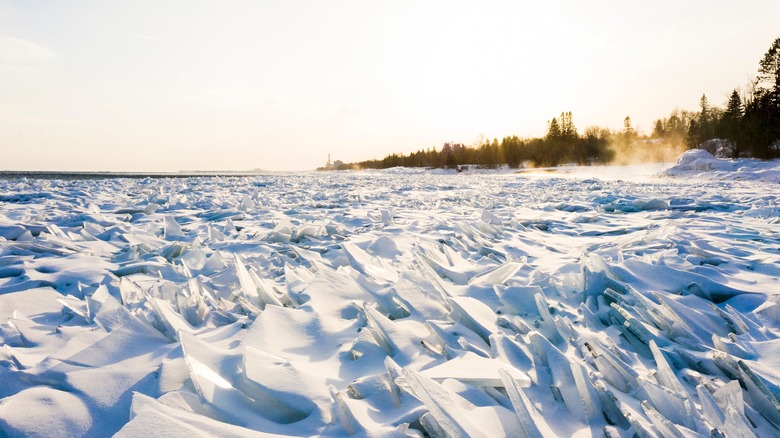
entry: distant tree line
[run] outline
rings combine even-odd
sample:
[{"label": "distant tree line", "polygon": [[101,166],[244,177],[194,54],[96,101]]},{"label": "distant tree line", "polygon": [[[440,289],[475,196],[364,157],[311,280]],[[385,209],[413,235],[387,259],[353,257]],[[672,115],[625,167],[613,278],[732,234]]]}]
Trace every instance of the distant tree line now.
[{"label": "distant tree line", "polygon": [[409,154],[392,154],[383,158],[341,165],[339,169],[358,168],[422,167],[443,168],[458,168],[464,165],[477,165],[488,168],[504,165],[514,168],[521,166],[547,167],[570,163],[581,165],[636,162],[668,161],[687,148],[709,147],[712,139],[718,139],[719,150],[712,150],[730,157],[752,157],[765,159],[780,157],[780,38],[776,38],[760,63],[757,78],[749,84],[745,91],[733,90],[724,109],[711,106],[706,96],[702,94],[699,112],[675,109],[667,117],[655,120],[651,136],[642,135],[634,129],[630,117],[625,117],[622,130],[615,131],[600,127],[589,127],[580,134],[575,126],[571,112],[564,112],[548,121],[546,136],[539,138],[521,138],[513,135],[502,139],[483,140],[471,146],[447,142],[440,148],[422,149]]},{"label": "distant tree line", "polygon": [[615,134],[605,128],[588,128],[583,135],[579,135],[573,121],[571,112],[564,112],[557,118],[553,118],[548,124],[548,131],[544,138],[521,138],[517,136],[511,136],[500,139],[484,140],[473,146],[468,146],[458,143],[445,143],[440,149],[434,148],[425,149],[405,155],[401,154],[392,154],[378,160],[369,160],[349,165],[360,168],[418,167],[455,168],[468,164],[489,168],[493,168],[503,165],[516,168],[525,162],[537,167],[553,166],[564,163],[590,164],[612,162],[613,152],[609,145],[614,139]]},{"label": "distant tree line", "polygon": [[521,138],[517,136],[509,136],[502,139],[487,139],[470,146],[452,142],[444,143],[441,148],[422,149],[407,155],[401,154],[392,154],[380,159],[370,160],[343,165],[341,169],[356,168],[369,168],[378,169],[402,166],[408,167],[457,168],[464,165],[476,165],[487,168],[493,168],[504,165],[515,168],[525,165],[537,167],[549,167],[566,163],[582,165],[605,164],[615,161],[616,152],[631,149],[642,149],[651,146],[640,141],[640,137],[631,125],[630,118],[626,116],[624,129],[620,131],[613,131],[606,128],[589,127],[580,135],[574,124],[571,112],[564,112],[548,121],[547,134],[541,138]]}]

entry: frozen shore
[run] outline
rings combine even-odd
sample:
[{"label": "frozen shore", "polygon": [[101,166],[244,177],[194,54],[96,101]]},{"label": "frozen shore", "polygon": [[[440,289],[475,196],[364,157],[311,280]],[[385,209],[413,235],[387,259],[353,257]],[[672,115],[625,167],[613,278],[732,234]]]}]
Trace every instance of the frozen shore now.
[{"label": "frozen shore", "polygon": [[718,160],[690,150],[671,166],[560,168],[547,172],[435,172],[404,169],[231,177],[68,179],[0,178],[0,435],[17,436],[421,436],[712,436],[777,436],[780,432],[780,167],[778,162]]}]

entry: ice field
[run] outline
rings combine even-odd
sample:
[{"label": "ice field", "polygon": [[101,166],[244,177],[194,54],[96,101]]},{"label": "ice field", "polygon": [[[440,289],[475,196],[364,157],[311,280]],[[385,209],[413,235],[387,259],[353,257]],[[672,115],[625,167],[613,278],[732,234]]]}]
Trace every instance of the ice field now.
[{"label": "ice field", "polygon": [[780,166],[777,162],[721,161],[696,151],[685,154],[670,170],[650,166],[560,169],[552,172],[441,172],[400,169],[238,177],[63,179],[0,178],[0,436],[309,436],[724,437],[780,436]]}]

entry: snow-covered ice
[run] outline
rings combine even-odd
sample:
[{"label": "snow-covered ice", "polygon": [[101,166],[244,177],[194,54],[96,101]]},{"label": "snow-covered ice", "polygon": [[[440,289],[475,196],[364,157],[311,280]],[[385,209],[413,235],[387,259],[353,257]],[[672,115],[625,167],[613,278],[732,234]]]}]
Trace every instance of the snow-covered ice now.
[{"label": "snow-covered ice", "polygon": [[684,176],[689,177],[693,176],[700,178],[714,180],[747,180],[768,183],[780,183],[780,167],[775,160],[765,161],[750,159],[725,160],[716,158],[710,153],[702,149],[695,149],[684,152],[678,159],[675,165],[665,170],[664,174],[670,176]]},{"label": "snow-covered ice", "polygon": [[0,436],[487,436],[733,437],[780,436],[780,164],[747,160],[722,161],[693,150],[665,169],[653,166],[554,169],[550,172],[437,172],[404,170],[228,177],[67,180],[0,178]]}]

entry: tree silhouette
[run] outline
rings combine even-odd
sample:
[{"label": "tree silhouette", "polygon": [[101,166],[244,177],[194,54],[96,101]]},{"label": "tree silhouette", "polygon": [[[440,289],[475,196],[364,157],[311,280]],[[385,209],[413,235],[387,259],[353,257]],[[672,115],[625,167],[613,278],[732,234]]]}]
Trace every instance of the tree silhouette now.
[{"label": "tree silhouette", "polygon": [[725,110],[716,130],[718,136],[733,141],[732,158],[737,158],[740,154],[741,139],[740,138],[740,125],[744,110],[744,106],[739,92],[735,88],[730,96]]},{"label": "tree silhouette", "polygon": [[759,63],[759,81],[771,86],[772,91],[775,99],[780,98],[780,38],[777,38],[773,43],[765,54],[763,58]]}]

